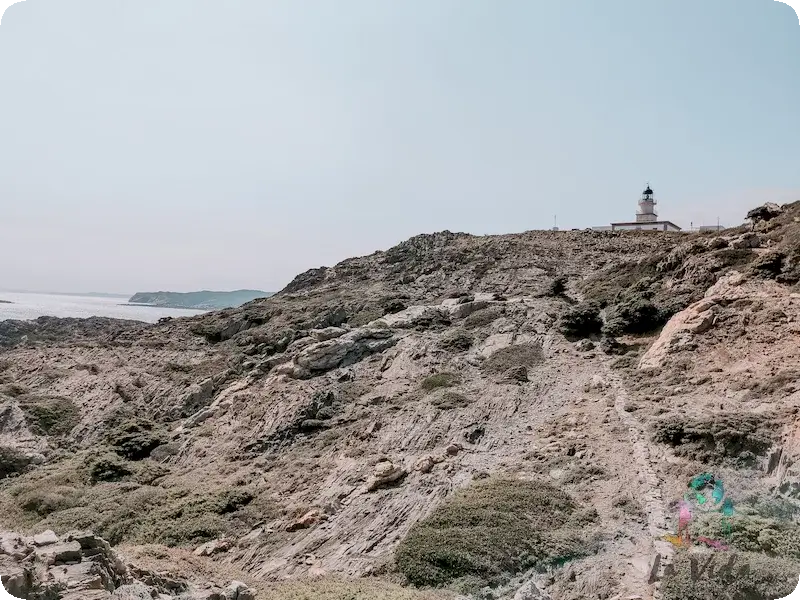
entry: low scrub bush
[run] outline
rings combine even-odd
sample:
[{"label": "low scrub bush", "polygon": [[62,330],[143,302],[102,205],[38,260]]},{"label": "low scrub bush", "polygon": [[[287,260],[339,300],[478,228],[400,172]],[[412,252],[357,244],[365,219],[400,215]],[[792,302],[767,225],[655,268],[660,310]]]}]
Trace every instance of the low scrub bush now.
[{"label": "low scrub bush", "polygon": [[677,554],[669,572],[665,574],[661,589],[663,600],[705,600],[712,598],[739,600],[771,600],[788,596],[796,588],[800,566],[796,562],[747,552],[721,552],[693,554],[684,551]]},{"label": "low scrub bush", "polygon": [[465,330],[461,329],[457,329],[454,331],[450,332],[444,336],[438,341],[437,346],[438,348],[452,352],[459,352],[469,350],[472,346],[474,342],[474,338]]},{"label": "low scrub bush", "polygon": [[518,344],[503,348],[498,350],[482,363],[481,367],[484,372],[495,374],[503,374],[514,368],[521,367],[531,367],[540,364],[544,361],[544,355],[541,347],[537,344]]},{"label": "low scrub bush", "polygon": [[15,475],[24,473],[32,463],[32,459],[27,455],[13,448],[4,446],[0,446],[0,480]]},{"label": "low scrub bush", "polygon": [[439,410],[450,410],[458,408],[463,408],[472,403],[472,400],[461,394],[453,392],[447,392],[436,396],[431,400],[431,404]]},{"label": "low scrub bush", "polygon": [[472,313],[465,318],[463,325],[465,329],[475,329],[489,325],[502,316],[503,314],[502,310],[495,307],[489,307]]},{"label": "low scrub bush", "polygon": [[586,535],[586,523],[579,523],[579,512],[567,493],[545,483],[503,478],[489,478],[458,491],[436,508],[431,515],[414,526],[399,546],[396,555],[397,566],[414,585],[421,586],[440,586],[467,581],[473,586],[496,585],[505,581],[508,576],[534,567],[560,563],[587,553],[591,546]]},{"label": "low scrub bush", "polygon": [[641,296],[637,295],[616,304],[607,309],[605,323],[603,327],[603,333],[614,336],[624,334],[639,334],[651,332],[662,327],[669,319],[669,315],[651,301]]},{"label": "low scrub bush", "polygon": [[406,588],[387,582],[376,579],[366,578],[346,581],[338,578],[327,577],[310,581],[297,581],[280,584],[266,591],[263,600],[455,600],[455,596],[447,592],[429,590],[423,591]]},{"label": "low scrub bush", "polygon": [[559,331],[565,336],[571,339],[583,338],[598,334],[602,331],[603,321],[601,315],[601,305],[595,302],[583,302],[567,310],[560,318],[558,324]]},{"label": "low scrub bush", "polygon": [[447,372],[443,372],[426,377],[421,384],[422,389],[429,392],[438,389],[456,386],[461,380],[457,374]]},{"label": "low scrub bush", "polygon": [[762,455],[770,448],[772,441],[768,420],[761,416],[744,413],[727,413],[710,418],[698,419],[680,415],[670,415],[658,421],[654,427],[653,441],[671,446],[677,455],[709,464],[732,463],[736,466],[751,466],[758,456]]},{"label": "low scrub bush", "polygon": [[165,442],[163,433],[149,421],[142,419],[131,417],[120,422],[110,427],[106,437],[107,442],[119,455],[128,460],[141,460],[148,457],[153,450]]},{"label": "low scrub bush", "polygon": [[19,405],[25,414],[29,427],[35,432],[41,435],[60,436],[66,435],[80,423],[80,411],[73,401],[67,398],[52,396],[43,396],[25,395],[18,398]]}]

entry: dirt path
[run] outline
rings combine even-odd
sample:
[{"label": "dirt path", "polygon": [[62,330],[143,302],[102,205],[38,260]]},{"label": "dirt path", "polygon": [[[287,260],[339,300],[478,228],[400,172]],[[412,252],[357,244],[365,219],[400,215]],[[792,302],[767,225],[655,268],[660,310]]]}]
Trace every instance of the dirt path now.
[{"label": "dirt path", "polygon": [[[635,467],[636,479],[640,493],[639,497],[647,516],[646,538],[640,534],[637,547],[647,554],[632,557],[632,563],[637,566],[640,573],[646,561],[646,572],[637,593],[645,597],[645,593],[659,586],[648,584],[654,564],[657,572],[658,580],[663,576],[664,569],[673,559],[674,549],[672,545],[660,538],[669,533],[670,519],[662,496],[661,487],[662,483],[653,467],[655,452],[647,437],[643,427],[634,414],[625,410],[628,400],[628,393],[619,376],[608,368],[605,376],[614,396],[614,408],[617,415],[628,430],[630,441],[630,455],[626,458],[632,471]],[[657,589],[651,592],[653,600],[658,600],[660,596]]]}]

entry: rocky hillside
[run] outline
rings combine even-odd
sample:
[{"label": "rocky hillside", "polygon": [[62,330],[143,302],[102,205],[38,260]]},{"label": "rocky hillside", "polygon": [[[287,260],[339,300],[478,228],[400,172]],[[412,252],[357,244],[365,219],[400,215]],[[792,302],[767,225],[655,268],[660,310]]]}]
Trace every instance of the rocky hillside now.
[{"label": "rocky hillside", "polygon": [[793,590],[800,575],[798,428],[800,364],[800,202],[754,214],[755,227],[703,234],[632,232],[543,232],[481,237],[446,232],[412,238],[392,249],[303,273],[275,296],[234,309],[152,325],[104,320],[0,322],[0,526],[24,535],[92,530],[141,568],[157,573],[177,568],[187,586],[242,580],[260,599],[472,598],[577,600],[587,598],[773,598]]}]

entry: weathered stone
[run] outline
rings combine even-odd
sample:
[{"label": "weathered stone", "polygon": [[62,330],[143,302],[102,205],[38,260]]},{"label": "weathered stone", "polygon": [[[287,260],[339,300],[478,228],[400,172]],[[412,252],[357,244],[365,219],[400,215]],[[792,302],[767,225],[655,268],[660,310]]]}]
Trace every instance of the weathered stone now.
[{"label": "weathered stone", "polygon": [[57,543],[58,542],[58,538],[52,530],[48,530],[34,536],[33,539],[34,544],[38,546],[44,546]]},{"label": "weathered stone", "polygon": [[82,557],[81,548],[79,542],[61,542],[36,549],[36,555],[49,565],[60,565],[80,561]]},{"label": "weathered stone", "polygon": [[216,539],[202,545],[195,549],[194,554],[198,556],[212,556],[216,554],[226,552],[230,549],[232,544],[229,540],[221,539]]},{"label": "weathered stone", "polygon": [[381,487],[399,481],[407,475],[405,470],[388,461],[384,461],[377,464],[374,469],[373,475],[368,481],[366,487],[368,491],[373,491]]},{"label": "weathered stone", "polygon": [[312,509],[306,513],[301,517],[287,526],[285,531],[293,532],[311,527],[321,520],[322,514],[318,509]]}]

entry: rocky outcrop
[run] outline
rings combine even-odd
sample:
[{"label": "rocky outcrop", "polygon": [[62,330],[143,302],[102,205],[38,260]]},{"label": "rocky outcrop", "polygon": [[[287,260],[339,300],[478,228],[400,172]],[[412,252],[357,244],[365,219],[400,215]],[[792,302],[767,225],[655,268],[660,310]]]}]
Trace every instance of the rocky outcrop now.
[{"label": "rocky outcrop", "polygon": [[12,532],[0,532],[0,576],[3,586],[11,595],[21,599],[100,600],[149,600],[153,598],[192,600],[255,600],[255,593],[241,582],[233,582],[223,587],[168,578],[168,584],[164,577],[136,569],[126,564],[111,548],[108,543],[93,534],[85,532],[70,533],[60,538],[50,530],[28,538]]}]

